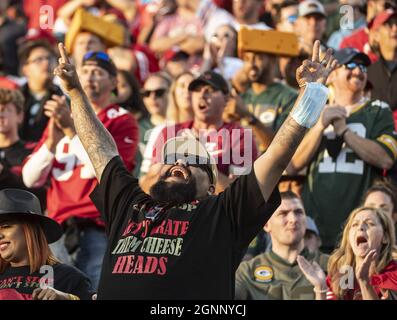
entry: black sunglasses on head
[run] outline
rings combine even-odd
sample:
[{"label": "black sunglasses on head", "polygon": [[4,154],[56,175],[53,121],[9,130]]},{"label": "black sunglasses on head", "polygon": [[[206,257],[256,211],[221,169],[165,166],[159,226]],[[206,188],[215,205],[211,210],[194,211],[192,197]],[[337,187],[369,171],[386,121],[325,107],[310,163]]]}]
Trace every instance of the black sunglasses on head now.
[{"label": "black sunglasses on head", "polygon": [[141,93],[144,98],[148,98],[153,92],[155,96],[157,98],[158,98],[162,97],[165,93],[168,90],[164,88],[160,88],[162,89],[148,90],[142,90],[142,92]]}]

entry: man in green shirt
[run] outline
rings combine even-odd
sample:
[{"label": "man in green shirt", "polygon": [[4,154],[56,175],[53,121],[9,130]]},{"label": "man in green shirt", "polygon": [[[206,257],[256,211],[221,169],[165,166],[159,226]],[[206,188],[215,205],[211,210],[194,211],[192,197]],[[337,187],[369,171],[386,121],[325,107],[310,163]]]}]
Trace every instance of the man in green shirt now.
[{"label": "man in green shirt", "polygon": [[392,114],[388,105],[384,102],[367,98],[364,92],[367,80],[367,67],[370,63],[368,56],[350,48],[346,48],[334,53],[340,65],[330,75],[329,82],[333,89],[333,98],[330,105],[326,106],[320,119],[314,127],[310,129],[301,143],[291,162],[291,167],[298,171],[307,165],[309,171],[302,195],[307,214],[313,217],[321,234],[324,252],[331,252],[336,245],[344,223],[350,212],[360,204],[361,198],[374,179],[382,175],[383,171],[391,168],[397,157],[397,137],[395,132]]},{"label": "man in green shirt", "polygon": [[236,299],[269,300],[312,300],[315,296],[312,285],[306,280],[297,263],[297,258],[300,254],[310,261],[316,261],[325,271],[329,257],[318,252],[314,253],[310,253],[304,246],[304,237],[306,229],[306,216],[302,201],[297,195],[291,192],[285,192],[281,194],[281,204],[264,227],[265,231],[269,233],[272,241],[272,249],[255,257],[251,260],[242,262],[239,267],[236,274]]},{"label": "man in green shirt", "polygon": [[258,50],[267,50],[265,48],[254,51],[247,50],[242,52],[242,57],[244,64],[242,68],[235,76],[232,80],[233,87],[239,92],[249,114],[244,117],[249,119],[250,126],[258,121],[265,127],[266,131],[267,139],[263,137],[263,130],[259,134],[254,130],[257,140],[260,144],[261,151],[265,151],[272,139],[275,133],[287,117],[297,97],[297,92],[292,88],[276,80],[277,62],[278,59],[276,55],[266,52]]}]

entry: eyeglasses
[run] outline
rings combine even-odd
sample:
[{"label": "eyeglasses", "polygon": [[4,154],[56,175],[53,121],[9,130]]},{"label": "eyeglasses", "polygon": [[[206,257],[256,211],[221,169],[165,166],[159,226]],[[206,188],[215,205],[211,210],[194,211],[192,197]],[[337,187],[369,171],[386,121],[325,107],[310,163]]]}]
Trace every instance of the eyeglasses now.
[{"label": "eyeglasses", "polygon": [[346,69],[350,70],[354,70],[357,67],[359,67],[360,71],[364,73],[367,73],[367,67],[365,65],[354,62],[349,62],[351,63],[348,63],[344,65]]},{"label": "eyeglasses", "polygon": [[155,96],[155,98],[160,98],[164,95],[167,90],[168,89],[162,88],[158,89],[152,90],[143,90],[141,93],[144,98],[148,98],[153,92]]},{"label": "eyeglasses", "polygon": [[55,58],[51,56],[43,56],[30,60],[26,61],[26,64],[40,64],[44,62],[45,61],[49,61],[47,62],[53,63],[55,62]]},{"label": "eyeglasses", "polygon": [[106,53],[102,52],[100,52],[90,51],[84,55],[83,60],[85,60],[93,58],[93,57],[98,58],[105,61],[110,62],[110,58]]}]

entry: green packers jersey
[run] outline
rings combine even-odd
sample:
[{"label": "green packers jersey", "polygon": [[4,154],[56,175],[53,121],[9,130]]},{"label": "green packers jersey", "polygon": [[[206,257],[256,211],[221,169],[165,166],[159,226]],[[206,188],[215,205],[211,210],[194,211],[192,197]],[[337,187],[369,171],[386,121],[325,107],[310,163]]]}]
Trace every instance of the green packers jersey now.
[{"label": "green packers jersey", "polygon": [[[236,273],[236,283],[235,298],[239,300],[314,300],[315,297],[313,287],[303,274],[298,266],[297,262],[290,263],[271,251],[261,254],[248,261],[245,261],[241,263]],[[325,272],[327,269],[328,256],[320,253],[311,254],[305,249],[300,253],[309,261],[316,261]]]},{"label": "green packers jersey", "polygon": [[275,132],[279,128],[286,118],[291,110],[298,95],[296,91],[290,87],[279,82],[275,82],[267,87],[268,88],[257,96],[250,87],[242,96],[242,98],[249,111],[266,126],[271,127]]},{"label": "green packers jersey", "polygon": [[[307,214],[314,218],[319,229],[324,248],[331,248],[336,246],[345,221],[351,211],[359,205],[365,192],[376,177],[382,174],[382,170],[368,164],[361,160],[357,154],[349,148],[341,138],[337,138],[331,124],[325,131],[319,148],[308,168],[308,173],[302,196]],[[386,103],[379,101],[370,101],[352,111],[346,122],[349,128],[359,136],[377,142],[395,161],[397,154],[397,137],[395,132],[392,114],[390,109]]]}]

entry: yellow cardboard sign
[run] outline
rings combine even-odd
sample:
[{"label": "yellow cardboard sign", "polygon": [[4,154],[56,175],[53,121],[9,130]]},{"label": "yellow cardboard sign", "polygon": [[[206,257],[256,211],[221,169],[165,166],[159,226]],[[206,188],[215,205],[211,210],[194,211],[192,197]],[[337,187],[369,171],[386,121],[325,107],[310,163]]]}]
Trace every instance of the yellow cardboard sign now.
[{"label": "yellow cardboard sign", "polygon": [[267,53],[282,56],[299,56],[298,38],[296,34],[288,32],[284,32],[273,30],[262,30],[249,28],[242,26],[238,34],[238,48],[239,56],[242,57],[244,51],[249,51]]},{"label": "yellow cardboard sign", "polygon": [[83,31],[87,31],[92,33],[96,35],[102,39],[107,46],[119,46],[123,44],[124,40],[124,28],[119,24],[107,21],[103,18],[95,16],[80,7],[75,13],[72,20],[70,27],[66,35],[65,40],[65,46],[68,52],[72,54],[74,40],[78,34]]}]

